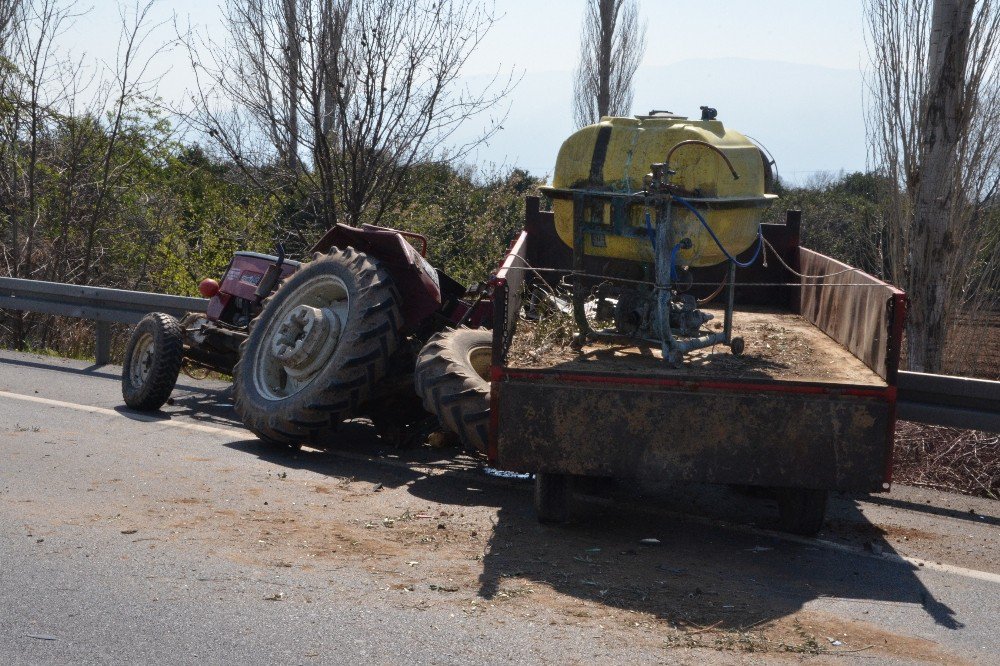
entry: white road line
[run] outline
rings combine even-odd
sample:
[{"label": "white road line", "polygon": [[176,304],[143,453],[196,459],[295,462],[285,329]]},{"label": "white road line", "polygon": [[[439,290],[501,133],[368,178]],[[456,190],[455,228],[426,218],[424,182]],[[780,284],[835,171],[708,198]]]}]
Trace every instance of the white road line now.
[{"label": "white road line", "polygon": [[863,550],[846,545],[822,539],[813,539],[764,530],[758,531],[780,539],[813,546],[820,546],[830,550],[848,553],[874,559],[879,559],[902,564],[907,564],[920,569],[933,570],[994,583],[1000,585],[1000,574],[966,568],[916,557],[907,556],[896,553],[876,553]]},{"label": "white road line", "polygon": [[[1000,574],[976,570],[895,553],[873,553],[835,542],[792,535],[765,529],[719,522],[715,520],[667,511],[666,513],[690,521],[713,525],[748,534],[754,534],[803,545],[822,548],[868,558],[909,565],[920,569],[937,571],[979,580],[1000,584]],[[8,398],[95,414],[124,418],[187,430],[246,438],[249,433],[243,430],[198,424],[149,416],[136,412],[123,413],[116,410],[8,392],[0,390],[0,398]],[[379,463],[392,463],[392,461],[375,460]],[[346,453],[346,457],[360,457]]]},{"label": "white road line", "polygon": [[246,438],[250,434],[244,430],[184,422],[173,419],[151,416],[136,412],[123,413],[113,409],[85,405],[40,397],[0,391],[0,398],[9,398],[46,405],[53,407],[60,407],[88,413],[118,417],[170,427],[194,431]]},{"label": "white road line", "polygon": [[[684,521],[722,528],[748,535],[761,536],[815,548],[822,548],[871,559],[875,559],[910,566],[920,570],[933,570],[974,579],[1000,584],[1000,574],[984,571],[969,569],[922,558],[901,555],[897,553],[878,553],[823,539],[806,537],[747,525],[742,525],[718,519],[661,509],[655,509],[658,515],[668,515]],[[645,506],[634,505],[635,509],[641,511],[647,510]]]}]

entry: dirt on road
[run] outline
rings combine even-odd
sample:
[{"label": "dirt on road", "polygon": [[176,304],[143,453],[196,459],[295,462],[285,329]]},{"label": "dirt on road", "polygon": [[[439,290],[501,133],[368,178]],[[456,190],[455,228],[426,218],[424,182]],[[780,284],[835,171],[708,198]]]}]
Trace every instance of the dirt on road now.
[{"label": "dirt on road", "polygon": [[[706,550],[703,526],[654,505],[639,507],[599,498],[584,499],[574,525],[563,529],[537,525],[530,507],[529,483],[484,476],[473,459],[428,449],[366,453],[279,450],[254,440],[227,445],[263,460],[262,471],[251,476],[211,454],[184,457],[185,464],[199,467],[198,474],[187,474],[181,466],[166,479],[159,464],[129,479],[97,473],[63,506],[23,501],[18,511],[33,516],[25,531],[35,538],[62,525],[85,526],[134,543],[137,557],[153,557],[164,549],[195,549],[260,570],[275,568],[294,570],[310,580],[334,569],[365,571],[405,609],[441,609],[481,617],[488,623],[532,622],[557,627],[585,627],[600,633],[607,645],[639,643],[654,648],[776,656],[872,654],[892,660],[961,663],[961,658],[932,641],[884,630],[877,624],[808,608],[811,601],[827,596],[895,604],[913,601],[911,596],[871,589],[866,581],[877,561],[859,558],[851,571],[834,570],[826,552],[773,542],[751,534]],[[934,536],[903,527],[863,534],[861,542],[932,541]],[[314,603],[310,584],[277,589],[266,599],[278,603]],[[851,529],[836,524],[831,537],[849,542]],[[928,613],[949,614],[931,599],[924,602]],[[807,582],[800,579],[802,569],[815,572]],[[366,604],[365,594],[354,593],[358,604]]]}]

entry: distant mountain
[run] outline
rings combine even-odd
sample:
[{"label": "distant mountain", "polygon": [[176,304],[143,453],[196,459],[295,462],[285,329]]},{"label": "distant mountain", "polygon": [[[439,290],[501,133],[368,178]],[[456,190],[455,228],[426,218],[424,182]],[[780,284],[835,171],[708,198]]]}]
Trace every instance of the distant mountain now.
[{"label": "distant mountain", "polygon": [[[718,108],[720,121],[762,142],[777,158],[780,173],[787,182],[801,183],[818,171],[862,170],[865,166],[865,137],[861,72],[782,62],[741,59],[692,59],[660,67],[641,68],[636,75],[635,113],[645,113],[652,109],[665,109],[697,119],[701,104]],[[503,164],[521,167],[536,175],[551,174],[561,142],[574,130],[571,113],[572,72],[539,72],[526,75],[512,96],[510,113],[503,130],[484,148],[469,159],[480,164]],[[475,87],[480,76],[468,80]]]}]

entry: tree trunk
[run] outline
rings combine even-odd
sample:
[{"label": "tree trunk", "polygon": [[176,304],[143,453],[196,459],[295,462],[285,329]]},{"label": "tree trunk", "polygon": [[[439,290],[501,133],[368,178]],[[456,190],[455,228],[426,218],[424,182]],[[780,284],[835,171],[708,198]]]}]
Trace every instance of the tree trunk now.
[{"label": "tree trunk", "polygon": [[907,290],[911,302],[907,328],[907,350],[911,371],[940,372],[942,365],[947,324],[954,307],[951,296],[953,282],[962,277],[955,274],[955,256],[959,249],[955,220],[960,219],[957,208],[966,205],[960,196],[958,153],[960,137],[969,120],[965,115],[965,75],[969,51],[969,39],[975,2],[971,0],[935,0],[932,18],[928,66],[928,89],[922,115],[921,171],[915,194],[914,222]]},{"label": "tree trunk", "polygon": [[286,42],[285,46],[286,56],[287,89],[285,101],[288,125],[287,132],[287,142],[285,160],[287,168],[295,172],[298,166],[297,153],[299,141],[298,112],[299,71],[301,61],[296,0],[285,0]]},{"label": "tree trunk", "polygon": [[597,99],[598,117],[603,117],[609,114],[611,98],[610,81],[612,68],[611,63],[616,16],[620,5],[620,0],[600,0],[599,12],[600,16],[600,39],[598,59],[598,74],[599,82]]}]

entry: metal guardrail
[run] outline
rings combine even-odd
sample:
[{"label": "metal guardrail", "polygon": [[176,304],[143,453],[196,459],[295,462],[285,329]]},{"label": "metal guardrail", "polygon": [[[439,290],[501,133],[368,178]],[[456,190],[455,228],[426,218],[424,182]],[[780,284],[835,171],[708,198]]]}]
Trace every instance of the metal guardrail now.
[{"label": "metal guardrail", "polygon": [[899,371],[897,381],[897,415],[900,419],[928,424],[996,432],[1000,432],[1000,382],[960,377]]},{"label": "metal guardrail", "polygon": [[108,364],[110,353],[110,323],[135,324],[150,312],[159,311],[180,317],[189,312],[205,312],[208,303],[208,299],[177,296],[117,289],[12,278],[0,277],[0,308],[49,314],[93,320],[97,322],[96,331],[95,358],[98,364]]}]

